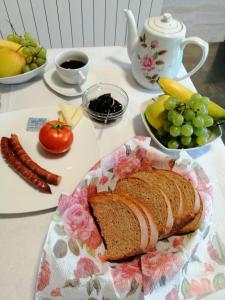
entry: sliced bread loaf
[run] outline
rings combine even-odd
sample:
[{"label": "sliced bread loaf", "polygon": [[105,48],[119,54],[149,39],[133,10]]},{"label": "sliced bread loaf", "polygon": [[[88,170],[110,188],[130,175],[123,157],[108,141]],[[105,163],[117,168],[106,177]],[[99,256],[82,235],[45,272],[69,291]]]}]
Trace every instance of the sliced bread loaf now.
[{"label": "sliced bread loaf", "polygon": [[95,217],[105,243],[106,249],[105,258],[109,260],[116,260],[123,259],[127,257],[146,252],[149,243],[148,236],[148,225],[145,218],[142,213],[141,209],[139,207],[122,195],[112,193],[102,192],[93,196],[89,199],[89,203],[92,209],[94,217]]},{"label": "sliced bread loaf", "polygon": [[149,184],[138,178],[134,178],[130,177],[128,178],[122,179],[117,182],[115,190],[116,193],[124,195],[130,200],[138,202],[143,203],[148,206],[150,210],[159,233],[159,239],[160,239],[167,235],[171,230],[173,226],[173,219],[171,206],[169,201],[166,195],[157,187]]},{"label": "sliced bread loaf", "polygon": [[131,177],[132,177],[141,179],[146,182],[160,188],[167,196],[170,202],[172,210],[174,222],[173,228],[174,226],[174,228],[180,225],[183,211],[183,200],[181,192],[176,183],[173,179],[163,175],[155,171],[142,171],[132,174]]},{"label": "sliced bread loaf", "polygon": [[199,198],[196,194],[196,191],[190,181],[181,175],[175,172],[167,170],[163,170],[161,169],[155,171],[174,180],[179,188],[182,194],[183,200],[183,213],[181,218],[182,220],[182,224],[186,224],[190,221],[194,219],[195,216],[198,212],[200,208],[200,202]]},{"label": "sliced bread loaf", "polygon": [[130,199],[129,197],[129,201],[131,201],[135,203],[135,205],[137,205],[142,212],[143,215],[146,220],[148,227],[148,245],[146,249],[146,251],[152,250],[155,246],[157,242],[159,237],[158,230],[157,226],[152,215],[152,213],[149,207],[145,204],[134,198]]},{"label": "sliced bread loaf", "polygon": [[183,234],[192,232],[198,229],[201,224],[203,220],[204,214],[204,208],[203,203],[201,199],[199,194],[197,193],[198,196],[200,200],[200,207],[199,211],[196,215],[193,220],[192,220],[187,224],[179,229],[177,229],[175,234]]}]

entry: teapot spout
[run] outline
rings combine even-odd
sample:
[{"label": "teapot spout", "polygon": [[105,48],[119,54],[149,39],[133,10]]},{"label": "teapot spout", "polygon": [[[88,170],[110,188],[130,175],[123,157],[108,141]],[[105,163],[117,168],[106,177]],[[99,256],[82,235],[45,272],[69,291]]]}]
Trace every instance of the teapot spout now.
[{"label": "teapot spout", "polygon": [[137,27],[134,16],[131,10],[124,9],[124,12],[127,18],[128,35],[127,38],[127,49],[128,55],[131,61],[134,52],[135,46],[138,40]]}]

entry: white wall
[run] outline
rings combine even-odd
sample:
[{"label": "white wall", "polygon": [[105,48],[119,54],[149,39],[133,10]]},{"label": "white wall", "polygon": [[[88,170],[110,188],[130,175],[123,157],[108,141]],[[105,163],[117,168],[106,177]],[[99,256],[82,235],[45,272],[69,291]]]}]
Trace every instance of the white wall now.
[{"label": "white wall", "polygon": [[198,36],[204,39],[209,42],[217,42],[225,40],[225,0],[164,0],[162,11],[165,12],[169,12],[176,18],[181,21],[186,25],[187,29],[187,36]]}]

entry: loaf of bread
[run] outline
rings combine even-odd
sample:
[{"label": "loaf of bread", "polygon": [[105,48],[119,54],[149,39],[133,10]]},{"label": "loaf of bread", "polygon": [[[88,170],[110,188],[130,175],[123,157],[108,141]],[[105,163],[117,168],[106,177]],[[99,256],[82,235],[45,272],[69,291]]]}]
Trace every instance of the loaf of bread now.
[{"label": "loaf of bread", "polygon": [[89,198],[89,204],[94,218],[99,229],[106,248],[105,259],[112,261],[119,260],[150,251],[154,248],[158,240],[177,234],[182,234],[189,233],[198,229],[201,224],[204,214],[204,206],[199,194],[190,181],[179,174],[168,170],[156,170],[152,171],[142,171],[135,173],[128,177],[118,181],[113,192],[101,192]]}]

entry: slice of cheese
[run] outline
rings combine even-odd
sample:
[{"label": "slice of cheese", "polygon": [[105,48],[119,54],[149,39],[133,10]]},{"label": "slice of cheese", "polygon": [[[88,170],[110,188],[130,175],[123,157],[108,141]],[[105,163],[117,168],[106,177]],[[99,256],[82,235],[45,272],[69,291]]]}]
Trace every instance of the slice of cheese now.
[{"label": "slice of cheese", "polygon": [[60,108],[61,110],[59,114],[59,118],[68,125],[72,127],[73,128],[76,126],[82,117],[83,115],[83,110],[81,106],[74,106],[70,105],[60,104]]},{"label": "slice of cheese", "polygon": [[83,110],[81,106],[79,106],[76,111],[72,118],[71,123],[72,128],[73,128],[78,124],[81,119],[83,115]]}]

